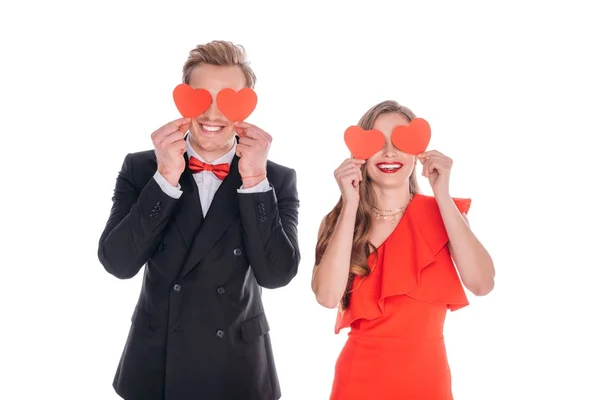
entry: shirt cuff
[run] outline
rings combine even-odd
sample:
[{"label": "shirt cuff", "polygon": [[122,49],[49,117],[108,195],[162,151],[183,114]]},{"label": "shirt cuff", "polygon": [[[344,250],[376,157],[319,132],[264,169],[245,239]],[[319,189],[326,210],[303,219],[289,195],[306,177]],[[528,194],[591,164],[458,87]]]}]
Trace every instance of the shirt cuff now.
[{"label": "shirt cuff", "polygon": [[238,193],[254,193],[267,192],[272,189],[267,178],[265,178],[265,179],[255,186],[250,188],[245,189],[241,188],[238,189]]},{"label": "shirt cuff", "polygon": [[157,183],[165,194],[175,199],[179,199],[182,194],[181,187],[178,182],[177,187],[172,186],[157,170],[153,177]]}]

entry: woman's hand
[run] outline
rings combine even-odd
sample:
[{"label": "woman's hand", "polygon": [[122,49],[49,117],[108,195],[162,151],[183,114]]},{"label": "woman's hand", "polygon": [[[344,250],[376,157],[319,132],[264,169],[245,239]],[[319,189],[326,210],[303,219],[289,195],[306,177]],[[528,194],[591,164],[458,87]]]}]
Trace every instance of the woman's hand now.
[{"label": "woman's hand", "polygon": [[417,156],[423,167],[422,175],[428,178],[430,184],[436,197],[442,195],[449,195],[449,185],[450,173],[453,162],[453,160],[436,150],[432,150],[423,153]]},{"label": "woman's hand", "polygon": [[365,162],[364,160],[350,158],[347,159],[335,170],[334,175],[340,189],[342,198],[344,203],[349,205],[358,207],[359,199],[359,184],[362,179],[362,172],[360,168]]}]

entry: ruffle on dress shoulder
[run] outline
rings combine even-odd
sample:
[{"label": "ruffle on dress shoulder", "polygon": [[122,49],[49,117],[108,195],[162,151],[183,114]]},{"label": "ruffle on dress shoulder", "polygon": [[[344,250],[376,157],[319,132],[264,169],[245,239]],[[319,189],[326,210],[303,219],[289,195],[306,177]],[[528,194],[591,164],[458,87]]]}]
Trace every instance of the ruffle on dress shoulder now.
[{"label": "ruffle on dress shoulder", "polygon": [[[361,319],[372,320],[384,315],[386,297],[405,295],[420,301],[436,304],[444,304],[452,311],[465,307],[469,303],[447,246],[448,238],[437,203],[434,197],[416,194],[397,227],[378,249],[369,258],[371,273],[365,278],[355,277],[349,308],[345,310],[338,309],[335,333]],[[461,213],[467,214],[471,205],[471,199],[454,198],[454,202]]]}]

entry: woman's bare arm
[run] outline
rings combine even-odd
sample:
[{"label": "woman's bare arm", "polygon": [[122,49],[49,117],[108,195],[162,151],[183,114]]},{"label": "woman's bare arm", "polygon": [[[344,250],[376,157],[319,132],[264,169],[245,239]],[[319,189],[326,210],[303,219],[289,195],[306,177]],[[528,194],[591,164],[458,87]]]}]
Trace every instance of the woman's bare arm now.
[{"label": "woman's bare arm", "polygon": [[[327,308],[336,308],[346,289],[349,272],[352,248],[356,216],[356,206],[348,206],[344,205],[342,209],[328,246],[319,264],[314,266],[311,285],[316,297],[318,303]],[[320,227],[320,234],[324,227],[323,221]]]},{"label": "woman's bare arm", "polygon": [[466,288],[474,294],[478,296],[482,296],[486,295],[494,289],[495,270],[493,261],[490,255],[470,228],[466,215],[460,213],[452,198],[448,196],[442,199],[438,199],[438,203],[442,217],[449,239],[449,249],[462,281]]}]

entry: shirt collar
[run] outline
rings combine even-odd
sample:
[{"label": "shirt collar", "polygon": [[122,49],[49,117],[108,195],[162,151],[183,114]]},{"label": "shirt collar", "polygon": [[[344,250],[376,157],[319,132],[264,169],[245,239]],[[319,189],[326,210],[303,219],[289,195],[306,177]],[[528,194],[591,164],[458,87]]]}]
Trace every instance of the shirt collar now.
[{"label": "shirt collar", "polygon": [[188,156],[190,157],[192,156],[205,163],[213,165],[218,164],[224,163],[231,164],[236,153],[237,140],[234,140],[234,143],[231,149],[225,154],[219,158],[209,163],[207,162],[200,156],[195,152],[190,143],[190,134],[188,134],[186,138],[186,145]]}]

